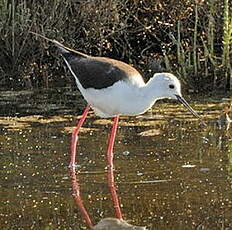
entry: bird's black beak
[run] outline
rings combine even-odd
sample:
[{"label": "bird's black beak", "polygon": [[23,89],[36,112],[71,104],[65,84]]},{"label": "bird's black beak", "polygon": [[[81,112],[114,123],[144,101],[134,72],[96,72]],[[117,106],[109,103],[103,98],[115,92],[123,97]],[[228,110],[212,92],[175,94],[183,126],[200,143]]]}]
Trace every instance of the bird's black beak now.
[{"label": "bird's black beak", "polygon": [[194,116],[201,120],[203,119],[192,109],[192,108],[184,98],[176,94],[175,97],[176,95],[177,100],[185,106]]}]

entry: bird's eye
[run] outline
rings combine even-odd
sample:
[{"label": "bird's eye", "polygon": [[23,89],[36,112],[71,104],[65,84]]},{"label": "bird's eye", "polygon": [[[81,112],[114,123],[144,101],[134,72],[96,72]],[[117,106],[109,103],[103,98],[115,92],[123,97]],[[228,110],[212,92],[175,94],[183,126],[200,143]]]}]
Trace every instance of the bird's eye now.
[{"label": "bird's eye", "polygon": [[170,84],[169,87],[170,89],[174,89],[175,88],[173,84]]}]

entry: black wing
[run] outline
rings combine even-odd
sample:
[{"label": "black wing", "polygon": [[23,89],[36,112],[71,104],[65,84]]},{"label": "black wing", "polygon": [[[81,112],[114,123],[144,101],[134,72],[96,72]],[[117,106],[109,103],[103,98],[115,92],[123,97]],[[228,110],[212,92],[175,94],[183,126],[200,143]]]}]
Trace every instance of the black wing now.
[{"label": "black wing", "polygon": [[83,88],[92,88],[99,89],[106,88],[112,86],[116,82],[120,80],[127,80],[132,77],[138,77],[142,78],[140,74],[136,69],[129,65],[120,61],[108,58],[102,57],[93,57],[77,52],[67,51],[69,52],[61,53],[71,69],[72,72],[81,84]]}]

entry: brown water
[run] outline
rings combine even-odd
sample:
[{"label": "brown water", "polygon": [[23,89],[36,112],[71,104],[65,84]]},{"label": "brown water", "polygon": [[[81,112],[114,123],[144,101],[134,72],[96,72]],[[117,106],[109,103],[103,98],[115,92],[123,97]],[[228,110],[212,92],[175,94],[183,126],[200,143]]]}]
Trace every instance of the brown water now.
[{"label": "brown water", "polygon": [[[181,230],[195,229],[200,230],[232,229],[232,148],[231,131],[219,130],[213,121],[214,116],[218,118],[220,106],[216,103],[200,104],[196,103],[195,108],[204,112],[208,125],[202,128],[197,121],[192,118],[182,106],[170,104],[157,105],[145,115],[137,118],[121,118],[115,145],[115,178],[124,219],[135,225],[145,226],[149,229],[166,230],[170,229]],[[0,118],[0,189],[0,229],[41,229],[45,230],[56,229],[87,229],[80,213],[72,198],[71,185],[67,167],[69,160],[70,133],[76,122],[77,117],[66,112],[66,115],[36,115],[15,117],[11,114]],[[110,120],[99,119],[90,114],[80,134],[78,150],[79,178],[81,189],[81,196],[94,224],[106,217],[114,217],[114,210],[107,185],[105,156]]]}]

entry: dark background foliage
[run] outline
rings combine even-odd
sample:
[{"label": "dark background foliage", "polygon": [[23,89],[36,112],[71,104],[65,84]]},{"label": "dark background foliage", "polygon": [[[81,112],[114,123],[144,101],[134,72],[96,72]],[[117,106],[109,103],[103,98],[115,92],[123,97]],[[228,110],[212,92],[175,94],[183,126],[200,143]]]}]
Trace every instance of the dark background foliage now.
[{"label": "dark background foliage", "polygon": [[222,89],[230,89],[231,83],[231,51],[232,29],[231,6],[228,0],[161,0],[127,0],[123,1],[117,0],[72,0],[68,1],[54,0],[49,1],[41,0],[0,0],[0,7],[1,16],[0,21],[0,87],[7,89],[19,89],[64,86],[73,85],[73,79],[63,66],[63,61],[57,54],[54,46],[46,41],[30,33],[32,31],[61,42],[67,46],[95,56],[106,56],[121,60],[133,65],[142,72],[147,81],[155,72],[170,71],[176,74],[184,84],[188,84],[188,88],[194,91],[208,91]]}]

